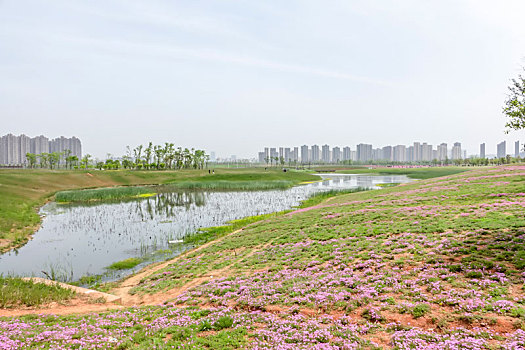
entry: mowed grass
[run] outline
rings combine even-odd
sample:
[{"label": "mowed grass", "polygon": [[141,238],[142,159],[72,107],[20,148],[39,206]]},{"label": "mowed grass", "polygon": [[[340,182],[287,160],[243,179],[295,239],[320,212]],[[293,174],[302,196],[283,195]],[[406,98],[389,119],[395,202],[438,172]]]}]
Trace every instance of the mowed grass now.
[{"label": "mowed grass", "polygon": [[[113,171],[103,171],[93,170],[85,171],[29,169],[0,169],[0,252],[23,245],[35,230],[40,222],[40,218],[37,212],[38,208],[58,192],[79,189],[88,189],[119,186],[154,185],[161,184],[172,184],[182,181],[211,183],[215,181],[245,182],[250,181],[288,181],[295,184],[305,181],[318,180],[316,176],[303,172],[290,171],[285,173],[276,169],[265,170],[261,168],[249,168],[247,169],[225,169],[215,170],[215,174],[209,174],[207,170],[153,171],[131,171],[127,170]],[[104,193],[104,191],[95,193],[114,196],[118,192],[130,190],[119,189]],[[74,196],[81,196],[90,198],[86,192]]]},{"label": "mowed grass", "polygon": [[76,293],[73,291],[57,285],[47,285],[43,283],[37,283],[19,278],[6,277],[0,276],[0,308],[8,308],[24,306],[37,306],[52,302],[64,302],[74,297]]}]

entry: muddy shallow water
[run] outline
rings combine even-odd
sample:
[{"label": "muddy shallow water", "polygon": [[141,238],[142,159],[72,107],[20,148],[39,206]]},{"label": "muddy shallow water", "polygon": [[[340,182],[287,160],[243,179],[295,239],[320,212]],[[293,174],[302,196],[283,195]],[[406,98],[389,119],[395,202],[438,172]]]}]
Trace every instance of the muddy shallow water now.
[{"label": "muddy shallow water", "polygon": [[[192,247],[181,243],[171,243],[197,231],[201,227],[220,226],[231,220],[290,209],[314,193],[335,189],[346,189],[359,187],[376,188],[379,183],[402,183],[411,181],[405,176],[331,175],[322,175],[324,181],[300,186],[286,190],[225,192],[221,191],[189,191],[163,192],[154,197],[107,203],[63,205],[54,203],[47,204],[40,210],[44,217],[41,228],[35,233],[34,238],[18,250],[0,255],[0,274],[26,276],[52,277],[62,280],[75,280],[86,275],[105,274],[104,280],[114,280],[132,272],[149,263],[175,256]],[[106,267],[113,263],[131,257],[145,257],[145,262],[130,270],[108,273]]]}]

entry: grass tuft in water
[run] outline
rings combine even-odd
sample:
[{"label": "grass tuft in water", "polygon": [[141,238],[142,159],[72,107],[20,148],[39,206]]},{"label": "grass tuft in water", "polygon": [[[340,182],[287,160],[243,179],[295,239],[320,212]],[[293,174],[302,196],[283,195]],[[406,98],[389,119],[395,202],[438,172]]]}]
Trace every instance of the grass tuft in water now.
[{"label": "grass tuft in water", "polygon": [[62,191],[55,194],[55,200],[60,203],[89,201],[106,200],[112,200],[137,197],[137,198],[155,195],[149,187],[134,186],[132,187],[117,187],[94,189]]},{"label": "grass tuft in water", "polygon": [[116,262],[107,267],[107,269],[114,270],[121,270],[130,269],[134,267],[143,262],[143,259],[139,258],[129,258],[124,260]]},{"label": "grass tuft in water", "polygon": [[62,302],[70,299],[75,296],[76,293],[72,290],[56,285],[48,285],[27,280],[17,277],[6,277],[0,276],[0,308],[7,308],[23,306],[36,306],[52,302]]}]

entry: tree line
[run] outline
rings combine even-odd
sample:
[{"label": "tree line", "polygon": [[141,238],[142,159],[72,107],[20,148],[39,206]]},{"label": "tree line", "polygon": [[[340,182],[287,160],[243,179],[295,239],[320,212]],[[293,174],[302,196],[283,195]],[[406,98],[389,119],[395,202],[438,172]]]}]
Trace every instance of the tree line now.
[{"label": "tree line", "polygon": [[84,169],[93,168],[109,170],[127,169],[146,170],[157,170],[198,169],[202,169],[207,166],[210,157],[205,151],[192,148],[175,147],[174,143],[167,142],[163,145],[155,145],[150,141],[146,146],[142,145],[137,146],[133,150],[127,145],[127,154],[118,159],[114,159],[108,154],[107,160],[93,163],[91,154],[86,154],[80,160],[77,156],[71,155],[71,150],[66,150],[62,152],[43,153],[39,154],[29,153],[25,154],[29,168],[41,167],[42,168],[55,169],[63,165],[66,169]]},{"label": "tree line", "polygon": [[26,157],[28,165],[31,168],[39,167],[44,168],[54,169],[59,167],[61,163],[65,163],[65,167],[71,169],[75,166],[78,166],[79,158],[75,155],[71,155],[71,150],[65,150],[62,152],[56,152],[35,154],[33,153],[26,153]]}]

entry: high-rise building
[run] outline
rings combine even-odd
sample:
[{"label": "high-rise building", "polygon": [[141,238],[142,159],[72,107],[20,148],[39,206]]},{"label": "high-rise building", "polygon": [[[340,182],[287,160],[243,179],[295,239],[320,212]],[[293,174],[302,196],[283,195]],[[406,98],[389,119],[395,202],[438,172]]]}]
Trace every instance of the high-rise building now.
[{"label": "high-rise building", "polygon": [[519,149],[519,141],[515,141],[515,156],[516,158],[519,157],[520,154]]},{"label": "high-rise building", "polygon": [[38,154],[45,153],[49,153],[49,140],[46,136],[41,135],[31,139],[31,153]]},{"label": "high-rise building", "polygon": [[320,156],[320,150],[318,145],[313,145],[311,148],[311,161],[314,163],[319,162]]},{"label": "high-rise building", "polygon": [[485,148],[485,143],[481,143],[483,144],[480,144],[480,158],[485,158],[486,153]]},{"label": "high-rise building", "polygon": [[265,157],[265,152],[258,152],[258,162],[260,163],[264,163],[266,162]]},{"label": "high-rise building", "polygon": [[7,138],[6,136],[2,136],[1,138],[0,136],[0,165],[3,165],[8,164],[7,159],[7,150],[8,146]]},{"label": "high-rise building", "polygon": [[406,151],[406,161],[409,162],[413,162],[414,160],[414,146],[409,146]]},{"label": "high-rise building", "polygon": [[362,162],[366,162],[372,160],[372,145],[370,144],[361,144],[357,145],[357,160]]},{"label": "high-rise building", "polygon": [[20,146],[19,147],[20,158],[19,161],[20,164],[27,164],[27,158],[26,154],[31,153],[31,138],[23,134],[18,137]]},{"label": "high-rise building", "polygon": [[412,161],[417,162],[422,160],[421,144],[418,142],[414,142],[413,145],[413,152]]},{"label": "high-rise building", "polygon": [[347,146],[343,148],[343,161],[351,160],[351,151],[350,147]]},{"label": "high-rise building", "polygon": [[506,152],[506,141],[504,141],[498,144],[497,145],[497,156],[498,158],[502,158],[506,157],[507,153]]},{"label": "high-rise building", "polygon": [[336,146],[332,150],[332,162],[335,163],[339,163],[341,160],[341,152],[340,148]]},{"label": "high-rise building", "polygon": [[302,147],[301,145],[301,162],[304,164],[310,162],[309,153],[309,148],[307,145],[303,145]]},{"label": "high-rise building", "polygon": [[382,150],[381,148],[377,148],[372,150],[372,160],[377,161],[382,159]]},{"label": "high-rise building", "polygon": [[461,144],[462,143],[456,142],[453,147],[452,150],[452,157],[451,157],[453,160],[458,159],[462,159],[462,155]]},{"label": "high-rise building", "polygon": [[285,148],[284,151],[284,160],[285,162],[289,162],[291,158],[291,152],[290,148]]},{"label": "high-rise building", "polygon": [[279,147],[279,160],[284,159],[284,149],[283,147]]},{"label": "high-rise building", "polygon": [[322,146],[322,153],[321,158],[322,162],[329,163],[330,161],[330,149],[329,145],[326,145],[326,144]]},{"label": "high-rise building", "polygon": [[405,162],[407,161],[406,156],[406,146],[404,145],[398,145],[393,147],[393,161],[400,162]]},{"label": "high-rise building", "polygon": [[298,162],[299,158],[299,149],[298,147],[294,147],[292,159],[294,162]]},{"label": "high-rise building", "polygon": [[426,144],[428,143],[423,143],[421,146],[421,161],[431,161],[433,160],[432,155],[432,145]]},{"label": "high-rise building", "polygon": [[441,143],[437,148],[437,156],[439,161],[444,161],[448,159],[448,155],[447,144],[445,143]]},{"label": "high-rise building", "polygon": [[270,148],[270,155],[271,161],[269,162],[272,162],[278,158],[279,154],[280,153],[278,153],[276,148]]},{"label": "high-rise building", "polygon": [[60,153],[69,150],[71,156],[77,156],[80,160],[81,156],[81,144],[79,139],[75,137],[70,138],[66,138],[62,136],[58,138],[49,141],[49,146],[50,152],[58,152]]},{"label": "high-rise building", "polygon": [[382,152],[381,159],[388,161],[392,161],[393,159],[393,148],[390,146],[386,146],[382,148]]},{"label": "high-rise building", "polygon": [[18,137],[12,134],[8,134],[7,136],[6,134],[7,140],[7,163],[5,164],[12,165],[19,165],[20,163],[21,158],[20,153],[20,146],[19,142]]}]

